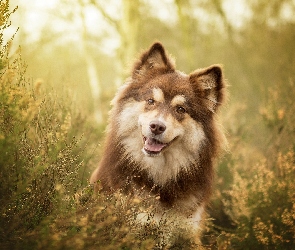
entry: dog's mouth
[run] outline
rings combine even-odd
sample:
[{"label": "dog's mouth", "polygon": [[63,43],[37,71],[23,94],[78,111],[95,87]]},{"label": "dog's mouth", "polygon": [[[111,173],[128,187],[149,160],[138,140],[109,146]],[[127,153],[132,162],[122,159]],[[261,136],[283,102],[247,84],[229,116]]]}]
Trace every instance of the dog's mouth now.
[{"label": "dog's mouth", "polygon": [[155,156],[161,153],[162,150],[167,147],[168,144],[166,143],[162,143],[161,141],[154,139],[156,138],[143,137],[144,145],[144,146],[143,150],[149,155]]},{"label": "dog's mouth", "polygon": [[144,148],[143,147],[144,152],[151,156],[155,156],[160,154],[164,148],[166,148],[167,147],[169,143],[164,143],[154,138],[147,137],[143,136]]}]

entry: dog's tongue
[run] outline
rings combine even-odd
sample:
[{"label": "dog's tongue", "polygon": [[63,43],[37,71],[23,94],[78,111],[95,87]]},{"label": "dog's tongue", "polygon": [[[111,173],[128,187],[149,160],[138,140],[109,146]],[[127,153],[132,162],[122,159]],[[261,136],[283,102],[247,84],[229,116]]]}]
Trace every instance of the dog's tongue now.
[{"label": "dog's tongue", "polygon": [[165,144],[160,142],[152,138],[147,138],[145,141],[144,148],[149,151],[154,152],[159,152],[167,145]]}]

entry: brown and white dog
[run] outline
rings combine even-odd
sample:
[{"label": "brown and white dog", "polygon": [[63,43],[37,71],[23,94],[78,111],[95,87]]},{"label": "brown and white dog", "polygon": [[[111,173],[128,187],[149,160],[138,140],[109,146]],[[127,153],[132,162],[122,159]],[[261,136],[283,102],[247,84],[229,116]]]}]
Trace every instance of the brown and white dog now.
[{"label": "brown and white dog", "polygon": [[110,114],[107,136],[103,157],[98,167],[91,176],[90,182],[95,183],[99,182],[104,190],[122,190],[133,194],[140,190],[149,195],[156,195],[155,203],[164,210],[173,210],[177,214],[190,220],[194,228],[198,227],[204,209],[210,198],[214,173],[213,166],[217,156],[224,143],[224,135],[216,120],[216,113],[224,98],[225,86],[221,66],[215,65],[197,70],[188,75],[178,71],[160,43],[154,43],[139,59],[135,64],[131,76],[127,82],[118,92],[112,102],[113,107]]}]

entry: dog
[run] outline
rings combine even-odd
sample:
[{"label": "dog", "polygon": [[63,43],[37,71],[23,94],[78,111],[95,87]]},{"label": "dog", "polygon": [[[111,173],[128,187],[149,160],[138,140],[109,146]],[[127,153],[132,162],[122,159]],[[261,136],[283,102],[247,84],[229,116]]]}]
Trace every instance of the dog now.
[{"label": "dog", "polygon": [[151,195],[155,197],[155,204],[163,210],[175,211],[176,214],[192,222],[194,228],[198,228],[211,195],[214,173],[213,167],[225,141],[223,130],[218,122],[217,113],[225,98],[226,88],[221,65],[213,65],[206,68],[198,69],[188,75],[175,69],[174,62],[168,54],[161,43],[157,42],[144,52],[134,64],[130,77],[127,81],[119,90],[112,102],[106,140],[103,155],[98,167],[93,173],[89,182],[95,184],[96,188],[112,192],[119,190],[130,194]]}]

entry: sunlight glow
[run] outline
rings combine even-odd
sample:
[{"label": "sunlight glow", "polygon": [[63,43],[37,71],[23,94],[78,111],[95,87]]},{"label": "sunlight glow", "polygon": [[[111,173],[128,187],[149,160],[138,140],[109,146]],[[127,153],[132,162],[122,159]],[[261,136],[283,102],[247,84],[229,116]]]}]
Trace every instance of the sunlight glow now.
[{"label": "sunlight glow", "polygon": [[[107,21],[96,7],[88,4],[81,8],[79,1],[75,1],[53,0],[48,1],[32,0],[11,0],[11,9],[18,5],[19,9],[12,17],[12,28],[7,32],[6,37],[10,38],[14,33],[19,25],[20,29],[17,35],[16,39],[21,39],[20,44],[33,44],[43,39],[55,39],[54,43],[62,44],[75,43],[79,44],[83,36],[83,27],[86,27],[88,36],[94,37],[100,41],[100,48],[104,53],[111,54],[120,46],[120,38],[117,30]],[[239,29],[243,27],[252,16],[252,11],[245,0],[223,0],[222,4],[227,20],[233,28]],[[143,0],[143,3],[150,8],[150,14],[172,26],[177,24],[178,19],[176,6],[173,0],[153,1]],[[194,7],[193,13],[198,21],[199,28],[205,33],[214,26],[219,30],[223,28],[221,17],[217,15],[213,16],[202,8]],[[111,1],[101,1],[100,3],[103,9],[115,20],[119,20],[121,15],[122,1],[113,0]],[[294,9],[289,3],[285,3],[281,11],[281,20],[294,20]],[[269,24],[273,26],[277,24],[269,20]],[[205,4],[195,2],[195,6]],[[48,37],[44,36],[48,32]],[[49,37],[52,33],[53,37]]]},{"label": "sunlight glow", "polygon": [[227,15],[229,21],[233,27],[237,28],[241,28],[245,23],[245,21],[251,17],[252,13],[250,9],[247,5],[245,0],[236,0],[234,1],[230,0],[227,0],[223,1],[223,7]]}]

